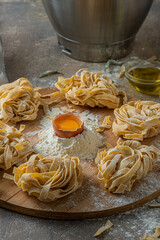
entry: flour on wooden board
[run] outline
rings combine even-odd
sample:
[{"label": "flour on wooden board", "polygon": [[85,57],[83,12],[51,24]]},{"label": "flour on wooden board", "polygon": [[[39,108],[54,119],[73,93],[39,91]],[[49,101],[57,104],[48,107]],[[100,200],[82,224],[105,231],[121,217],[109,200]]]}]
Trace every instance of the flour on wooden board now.
[{"label": "flour on wooden board", "polygon": [[42,120],[41,119],[42,130],[38,135],[40,141],[34,147],[35,151],[36,151],[44,156],[54,155],[59,156],[63,156],[67,154],[73,157],[77,157],[81,159],[91,159],[95,158],[96,155],[98,150],[103,144],[103,136],[95,131],[98,127],[98,117],[91,113],[88,111],[81,112],[80,115],[84,122],[84,131],[76,136],[71,138],[61,138],[55,135],[52,124],[52,120],[50,120],[47,116],[50,116],[54,118],[57,114],[62,113],[61,109],[57,108],[53,108],[49,111],[47,111],[46,116],[44,116]]}]

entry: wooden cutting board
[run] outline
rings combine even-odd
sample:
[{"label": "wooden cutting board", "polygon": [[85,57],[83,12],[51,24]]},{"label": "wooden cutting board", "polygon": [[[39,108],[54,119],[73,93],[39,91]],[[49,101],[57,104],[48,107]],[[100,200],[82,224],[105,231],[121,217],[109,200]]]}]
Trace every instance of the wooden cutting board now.
[{"label": "wooden cutting board", "polygon": [[[79,219],[103,217],[127,211],[139,207],[160,195],[160,163],[157,163],[152,172],[148,173],[146,177],[138,181],[136,181],[131,191],[124,194],[114,194],[108,193],[101,182],[97,178],[97,167],[93,160],[83,160],[82,162],[84,178],[82,187],[72,194],[66,197],[51,203],[45,203],[41,202],[34,197],[30,196],[26,193],[21,191],[12,180],[3,179],[4,170],[0,170],[0,206],[14,211],[28,215],[46,218],[59,219]],[[101,109],[97,108],[92,109],[87,107],[80,107],[72,106],[80,111],[88,110],[100,118],[100,123],[105,115],[111,115],[113,120],[114,118],[113,110],[109,110],[106,108]],[[36,121],[23,122],[26,126],[24,133],[31,132],[41,129],[40,121],[44,115],[43,109],[40,109]],[[111,129],[104,132],[104,139],[115,146],[118,138],[113,134]],[[146,140],[143,143],[148,145],[153,144],[158,147],[160,144],[160,135]],[[27,136],[33,145],[39,140],[37,134],[33,136]],[[63,102],[52,106],[58,108],[59,107],[67,105],[67,103]],[[54,90],[52,89],[42,89],[41,93],[45,94]],[[12,173],[12,168],[6,172],[8,173]],[[135,99],[129,97],[130,101]]]}]

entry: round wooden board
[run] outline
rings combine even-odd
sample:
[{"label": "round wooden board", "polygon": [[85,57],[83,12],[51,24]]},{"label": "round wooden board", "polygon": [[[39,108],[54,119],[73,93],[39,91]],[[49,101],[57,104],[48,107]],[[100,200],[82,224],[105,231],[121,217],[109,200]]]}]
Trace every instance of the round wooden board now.
[{"label": "round wooden board", "polygon": [[[131,191],[124,194],[114,194],[108,193],[101,182],[97,178],[97,167],[94,162],[94,160],[82,160],[84,178],[82,187],[72,194],[66,197],[51,203],[45,203],[41,202],[34,197],[30,196],[26,193],[21,191],[12,180],[3,179],[4,170],[0,170],[0,206],[14,211],[28,215],[46,218],[59,219],[66,219],[70,220],[103,217],[127,211],[139,207],[160,195],[160,163],[156,164],[152,172],[148,173],[146,177],[138,181],[136,181]],[[29,122],[22,122],[27,126],[23,133],[32,132],[41,129],[40,121],[44,115],[43,109],[40,109],[36,120]],[[113,110],[95,108],[93,109],[85,107],[79,107],[73,106],[76,110],[83,111],[88,110],[99,117],[100,123],[105,115],[110,115],[114,118]],[[118,138],[113,134],[111,129],[104,132],[104,140],[115,146]],[[145,140],[143,144],[153,144],[158,147],[160,144],[160,134],[159,136]],[[37,134],[33,136],[26,135],[33,145],[39,140]],[[54,90],[52,89],[42,89],[41,93],[45,94]],[[64,102],[52,106],[58,108],[68,104]],[[12,173],[12,168],[6,172],[8,173]],[[134,100],[130,96],[128,100]]]}]

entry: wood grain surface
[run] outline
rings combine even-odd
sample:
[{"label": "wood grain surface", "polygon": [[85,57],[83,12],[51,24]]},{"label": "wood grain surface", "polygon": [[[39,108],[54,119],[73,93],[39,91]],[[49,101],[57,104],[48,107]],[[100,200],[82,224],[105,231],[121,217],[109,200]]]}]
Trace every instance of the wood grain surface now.
[{"label": "wood grain surface", "polygon": [[[97,167],[94,162],[94,160],[83,160],[81,163],[83,167],[84,180],[83,181],[82,187],[72,194],[66,197],[51,203],[44,203],[22,191],[17,187],[13,181],[5,179],[3,179],[4,170],[0,170],[0,206],[14,211],[28,215],[46,218],[59,219],[73,219],[71,220],[79,219],[103,217],[109,215],[111,215],[127,211],[139,207],[160,195],[160,163],[156,164],[152,172],[148,173],[146,177],[138,181],[136,181],[131,191],[124,194],[114,194],[108,193],[101,182],[97,178]],[[82,107],[72,106],[80,111],[88,110],[101,119],[98,121],[102,122],[104,116],[109,115],[114,119],[113,110],[109,110],[106,108],[101,109],[97,108],[92,109],[87,107]],[[43,109],[41,108],[35,121],[22,122],[27,126],[23,133],[32,132],[36,130],[41,130],[40,121],[44,115]],[[104,132],[104,141],[107,141],[115,146],[118,138],[113,134],[111,129]],[[160,135],[146,140],[143,143],[148,145],[153,144],[158,147],[160,143]],[[38,134],[31,136],[25,135],[30,141],[32,145],[38,142]],[[51,106],[54,107],[63,107],[68,104],[64,102]],[[40,92],[45,94],[54,90],[52,89],[45,89]],[[12,173],[12,168],[6,172],[8,173]],[[129,97],[129,100],[134,100],[133,98]]]}]

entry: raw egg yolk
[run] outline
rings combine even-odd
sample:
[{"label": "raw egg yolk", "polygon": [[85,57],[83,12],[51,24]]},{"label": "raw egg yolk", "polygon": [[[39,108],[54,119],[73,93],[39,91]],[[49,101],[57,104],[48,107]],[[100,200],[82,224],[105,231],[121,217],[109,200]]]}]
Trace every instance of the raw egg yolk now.
[{"label": "raw egg yolk", "polygon": [[62,130],[71,131],[69,130],[74,131],[76,130],[80,127],[78,122],[70,116],[66,118],[64,118],[58,119],[60,120],[56,122],[57,127]]}]

